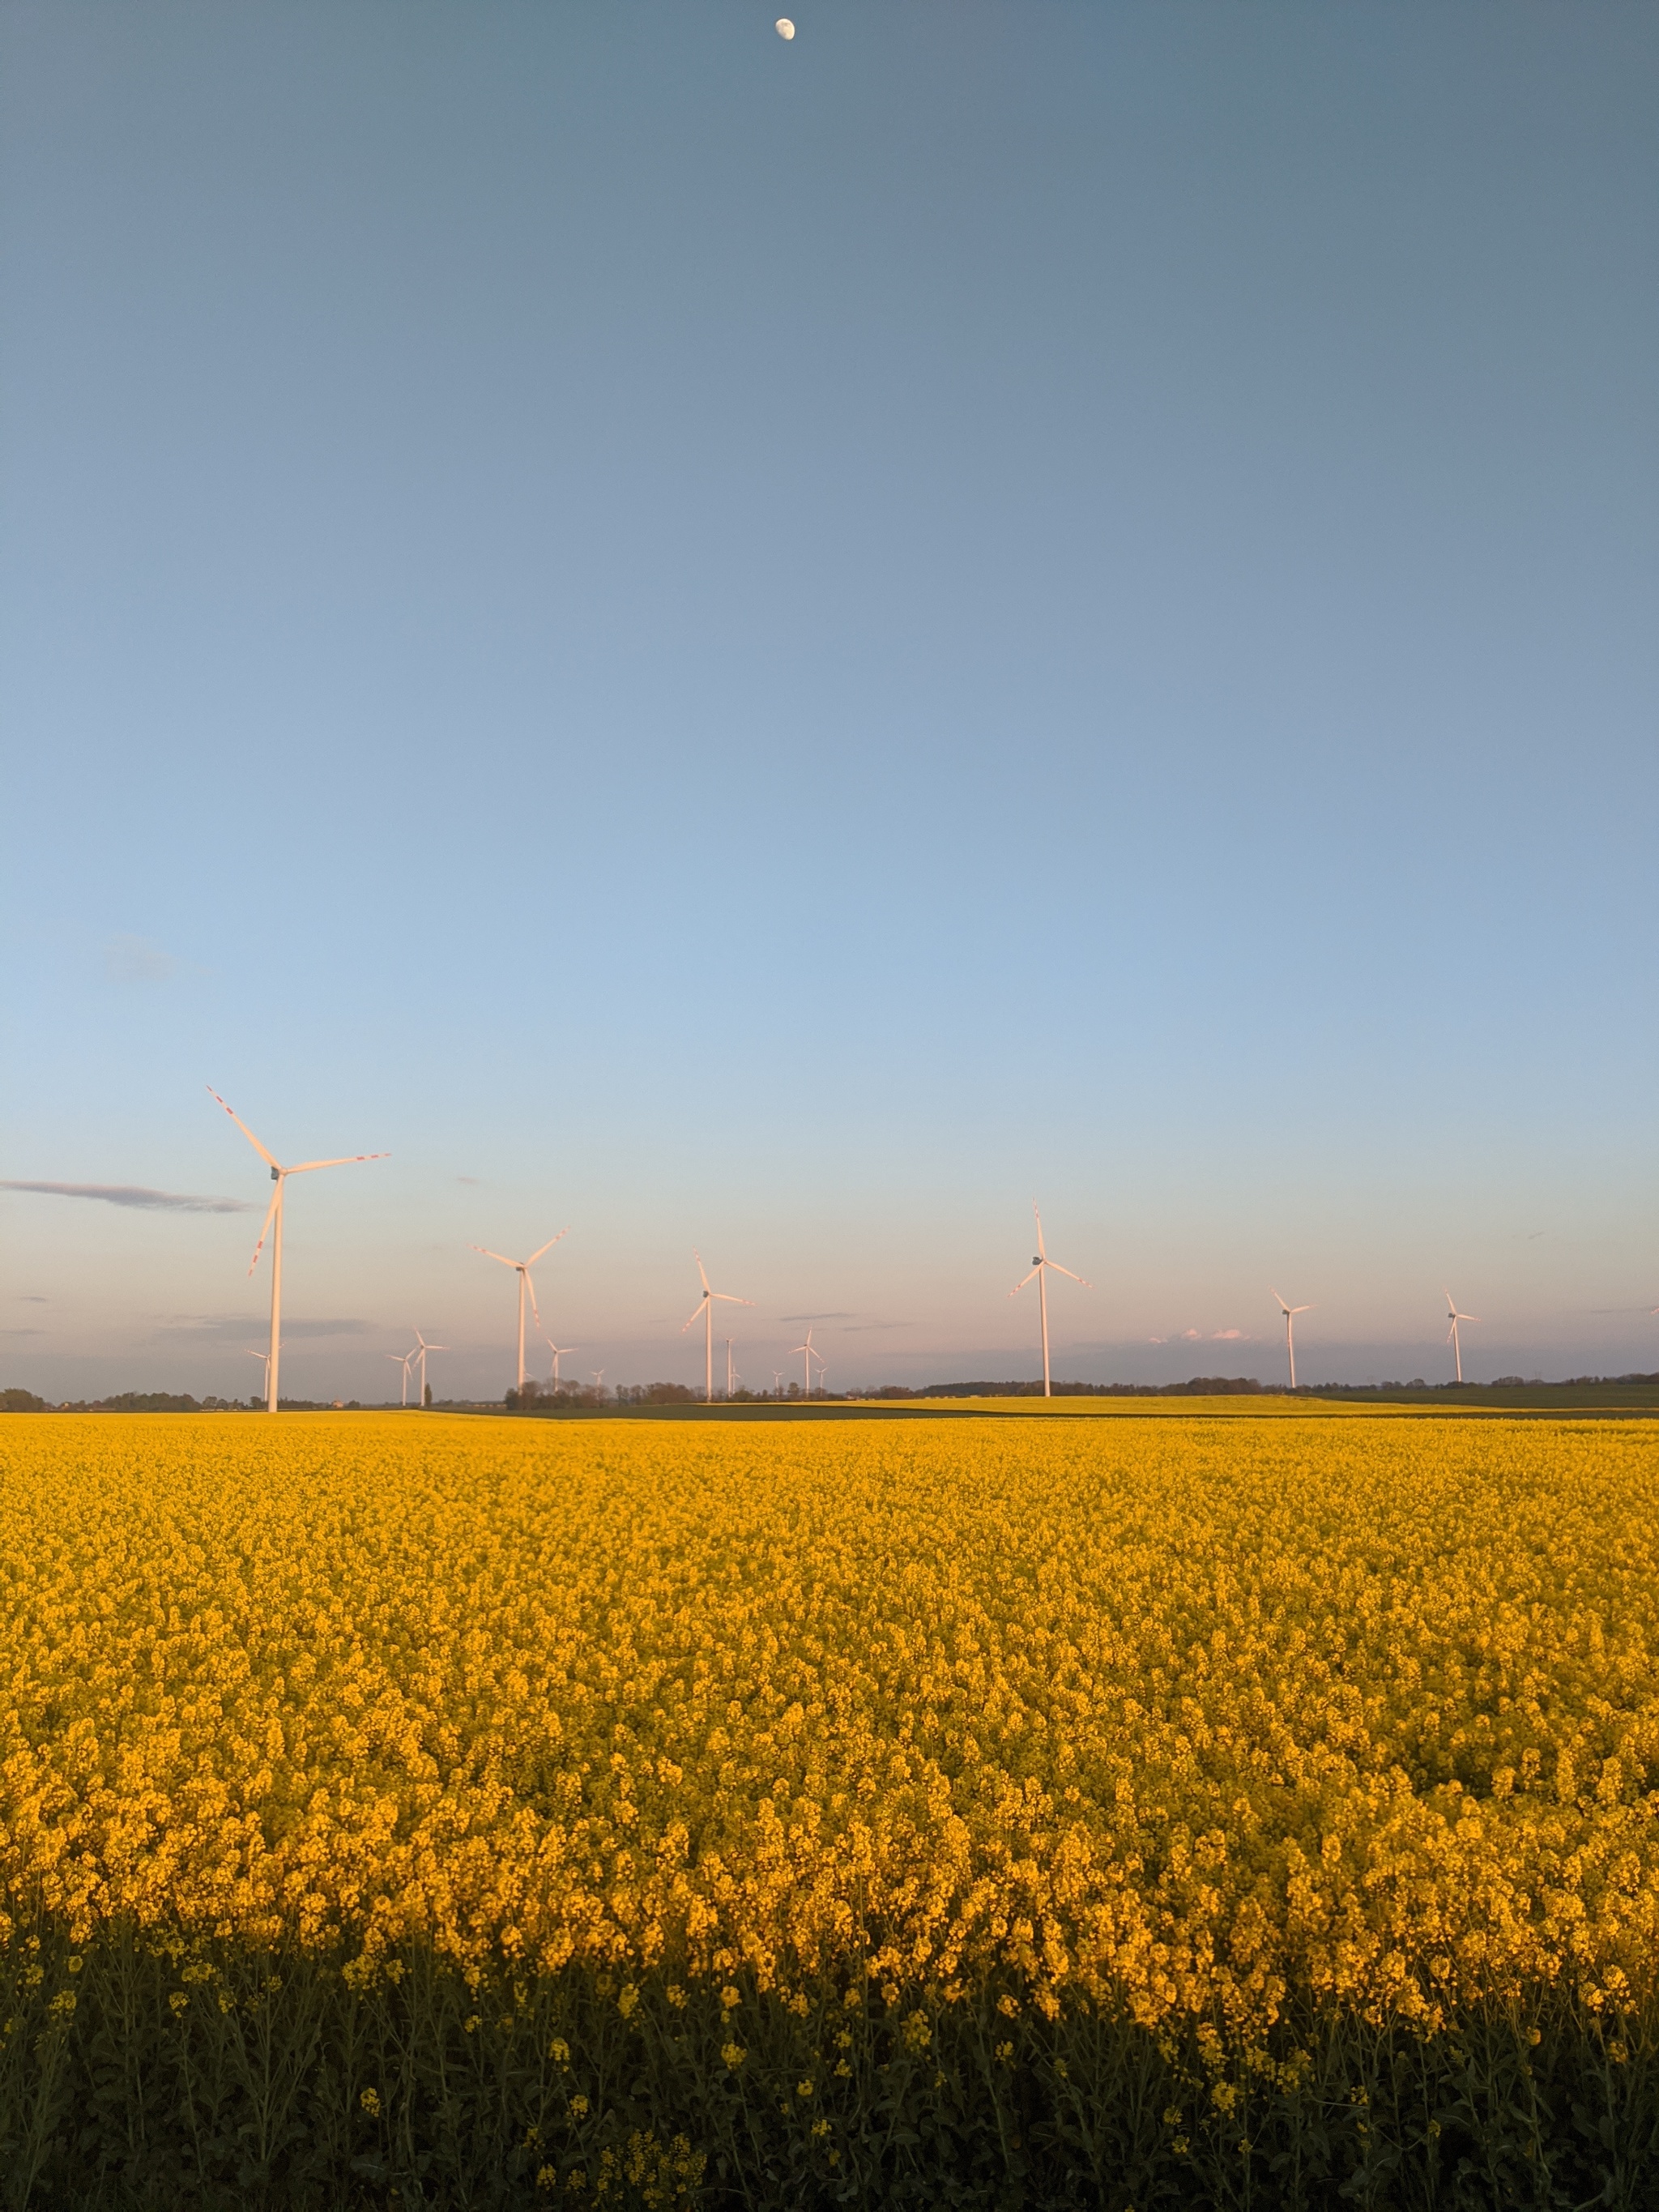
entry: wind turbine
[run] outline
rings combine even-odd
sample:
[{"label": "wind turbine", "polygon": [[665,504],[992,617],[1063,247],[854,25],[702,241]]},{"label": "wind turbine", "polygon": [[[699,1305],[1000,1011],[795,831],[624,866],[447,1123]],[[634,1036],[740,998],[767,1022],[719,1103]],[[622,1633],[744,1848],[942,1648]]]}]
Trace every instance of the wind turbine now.
[{"label": "wind turbine", "polygon": [[269,1392],[269,1376],[270,1352],[250,1349],[246,1354],[261,1361],[264,1368],[264,1387],[268,1397]]},{"label": "wind turbine", "polygon": [[687,1333],[700,1314],[705,1318],[706,1342],[706,1402],[713,1403],[712,1322],[713,1305],[716,1302],[726,1302],[753,1306],[753,1301],[731,1294],[716,1292],[712,1290],[699,1252],[693,1250],[702,1286],[701,1299],[683,1328],[682,1334]]},{"label": "wind turbine", "polygon": [[1287,1305],[1275,1289],[1273,1293],[1280,1307],[1285,1321],[1287,1352],[1289,1368],[1289,1387],[1293,1392],[1296,1388],[1296,1376],[1293,1338],[1293,1319],[1296,1315],[1312,1310],[1310,1304],[1293,1307]]},{"label": "wind turbine", "polygon": [[413,1350],[404,1355],[387,1353],[384,1355],[388,1359],[400,1363],[402,1370],[402,1407],[407,1409],[407,1395],[410,1364],[417,1357],[417,1351]]},{"label": "wind turbine", "polygon": [[726,1395],[728,1401],[732,1397],[736,1379],[733,1366],[733,1339],[725,1339],[726,1355]]},{"label": "wind turbine", "polygon": [[553,1361],[551,1381],[556,1386],[560,1381],[559,1361],[562,1356],[566,1356],[580,1348],[570,1346],[560,1347],[550,1338],[544,1336],[544,1340],[552,1354]]},{"label": "wind turbine", "polygon": [[800,1346],[792,1348],[792,1352],[799,1352],[805,1354],[804,1364],[805,1376],[805,1395],[811,1397],[812,1389],[811,1374],[811,1362],[819,1357],[811,1343],[811,1328],[809,1325],[805,1343]]},{"label": "wind turbine", "polygon": [[275,1188],[248,1273],[252,1275],[268,1234],[271,1236],[272,1251],[271,1273],[272,1282],[270,1342],[266,1374],[267,1411],[276,1413],[279,1403],[282,1240],[285,1182],[289,1175],[387,1158],[390,1154],[378,1153],[307,1162],[283,1168],[210,1085],[210,1093],[227,1113],[268,1166]]},{"label": "wind turbine", "polygon": [[1037,1253],[1033,1256],[1031,1270],[1009,1296],[1015,1297],[1035,1279],[1039,1285],[1044,1389],[1044,1398],[1051,1397],[1049,1340],[1046,1296],[1046,1274],[1051,1268],[1065,1275],[1083,1287],[1092,1288],[1092,1285],[1047,1256],[1040,1212],[1034,1200],[1033,1209],[1036,1229]]},{"label": "wind turbine", "polygon": [[473,1245],[469,1248],[516,1271],[519,1276],[517,1356],[517,1389],[522,1394],[526,1380],[526,1293],[539,1328],[539,1317],[530,1268],[568,1232],[568,1226],[524,1261],[515,1261],[490,1249]]},{"label": "wind turbine", "polygon": [[1449,1335],[1447,1340],[1453,1346],[1455,1353],[1455,1379],[1460,1385],[1463,1381],[1461,1362],[1461,1341],[1459,1336],[1459,1322],[1472,1322],[1479,1324],[1480,1317],[1461,1313],[1457,1309],[1449,1289],[1445,1292],[1448,1302]]},{"label": "wind turbine", "polygon": [[604,1376],[605,1370],[602,1369],[598,1370],[590,1370],[592,1379],[596,1389],[602,1392],[604,1386]]},{"label": "wind turbine", "polygon": [[[775,1395],[781,1399],[782,1395],[782,1370],[772,1370],[774,1374]],[[1659,1311],[1659,1308],[1655,1310]]]},{"label": "wind turbine", "polygon": [[416,1330],[417,1348],[409,1357],[418,1361],[420,1370],[420,1401],[422,1408],[426,1407],[428,1390],[426,1373],[426,1358],[430,1352],[447,1351],[449,1347],[428,1344],[420,1332]]}]

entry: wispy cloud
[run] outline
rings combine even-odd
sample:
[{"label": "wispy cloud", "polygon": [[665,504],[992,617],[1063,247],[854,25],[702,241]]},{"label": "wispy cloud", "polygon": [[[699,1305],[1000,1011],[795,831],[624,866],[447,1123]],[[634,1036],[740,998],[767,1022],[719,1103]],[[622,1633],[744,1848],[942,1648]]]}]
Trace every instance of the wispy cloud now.
[{"label": "wispy cloud", "polygon": [[1244,1333],[1237,1328],[1215,1331],[1212,1333],[1212,1340],[1238,1340],[1243,1337]]},{"label": "wispy cloud", "polygon": [[473,1187],[480,1187],[482,1179],[472,1176],[461,1175],[455,1178],[458,1183]]},{"label": "wispy cloud", "polygon": [[915,1323],[906,1322],[882,1321],[849,1323],[842,1333],[850,1334],[889,1331],[915,1327]]},{"label": "wispy cloud", "polygon": [[855,1317],[850,1310],[836,1312],[805,1313],[782,1316],[778,1318],[783,1322],[792,1324],[836,1321],[852,1322]]},{"label": "wispy cloud", "polygon": [[0,1189],[100,1201],[123,1207],[192,1212],[222,1213],[248,1212],[258,1209],[249,1202],[226,1197],[170,1193],[144,1187],[58,1182],[0,1180]]},{"label": "wispy cloud", "polygon": [[[163,1316],[158,1326],[166,1331],[186,1331],[204,1335],[233,1334],[260,1331],[267,1326],[265,1315],[221,1313],[217,1314],[178,1314]],[[283,1322],[283,1340],[370,1334],[376,1326],[362,1318],[298,1319],[284,1316]]]},{"label": "wispy cloud", "polygon": [[145,938],[133,935],[118,935],[106,941],[104,957],[106,978],[112,982],[127,984],[167,980],[176,972],[178,963],[173,956]]}]

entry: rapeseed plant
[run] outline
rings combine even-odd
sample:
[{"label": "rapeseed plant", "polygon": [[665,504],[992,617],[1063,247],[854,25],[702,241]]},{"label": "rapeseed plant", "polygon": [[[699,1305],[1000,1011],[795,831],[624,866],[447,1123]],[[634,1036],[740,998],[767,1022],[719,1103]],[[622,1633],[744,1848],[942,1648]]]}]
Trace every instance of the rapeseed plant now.
[{"label": "rapeseed plant", "polygon": [[[465,2045],[537,2048],[564,2148],[525,2147],[532,2192],[707,2186],[678,2122],[592,2135],[616,2098],[591,2065],[595,2039],[652,2036],[707,2067],[709,2100],[750,2100],[847,2172],[854,2094],[948,2099],[1035,2067],[1052,2108],[1091,2124],[1074,2022],[1109,2019],[1166,2058],[1155,2121],[1170,2143],[1219,2129],[1249,2167],[1266,2103],[1311,2096],[1320,2022],[1340,2021],[1382,2051],[1443,2046],[1496,2020],[1542,2038],[1569,2012],[1607,2055],[1650,2051],[1659,1900],[1659,1433],[1646,1425],[1243,1417],[891,1424],[792,1428],[525,1425],[422,1417],[17,1418],[0,1435],[0,1942],[43,2051],[88,2033],[85,1960],[129,1952],[166,1964],[171,2033],[252,2034],[301,1961],[336,1977],[324,2010],[412,2003],[409,1978],[453,1986]],[[361,2078],[342,2093],[361,2131],[398,2124],[389,2083]]]}]

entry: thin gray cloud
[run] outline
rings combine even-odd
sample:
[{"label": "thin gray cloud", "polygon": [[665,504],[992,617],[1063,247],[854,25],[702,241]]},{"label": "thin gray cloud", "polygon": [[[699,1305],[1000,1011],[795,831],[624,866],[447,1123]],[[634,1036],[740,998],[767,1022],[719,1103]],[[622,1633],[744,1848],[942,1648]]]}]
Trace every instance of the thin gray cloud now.
[{"label": "thin gray cloud", "polygon": [[44,1295],[37,1294],[19,1294],[17,1302],[28,1303],[46,1304],[49,1302]]},{"label": "thin gray cloud", "polygon": [[[164,1331],[186,1331],[204,1335],[257,1334],[269,1328],[267,1314],[217,1314],[201,1315],[179,1314],[164,1316],[158,1326]],[[376,1325],[365,1319],[347,1317],[298,1319],[285,1316],[283,1322],[283,1340],[366,1334],[374,1332]]]},{"label": "thin gray cloud", "polygon": [[791,1324],[838,1321],[852,1322],[855,1316],[851,1311],[801,1314],[779,1316],[780,1322]]},{"label": "thin gray cloud", "polygon": [[144,1187],[58,1182],[0,1180],[0,1189],[100,1201],[127,1208],[209,1213],[239,1213],[258,1210],[251,1202],[220,1196],[174,1194]]},{"label": "thin gray cloud", "polygon": [[106,941],[104,957],[106,979],[113,982],[126,984],[167,980],[176,972],[178,963],[173,956],[145,938],[133,935],[118,935]]},{"label": "thin gray cloud", "polygon": [[914,1323],[905,1322],[876,1321],[864,1323],[851,1323],[843,1330],[842,1334],[852,1334],[890,1331],[914,1327]]}]

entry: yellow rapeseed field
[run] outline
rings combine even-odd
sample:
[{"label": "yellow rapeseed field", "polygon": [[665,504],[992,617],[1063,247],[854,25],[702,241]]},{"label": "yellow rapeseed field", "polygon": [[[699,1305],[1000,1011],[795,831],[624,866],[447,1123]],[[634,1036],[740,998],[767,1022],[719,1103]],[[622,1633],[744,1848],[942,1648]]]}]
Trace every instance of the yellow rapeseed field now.
[{"label": "yellow rapeseed field", "polygon": [[586,1961],[615,1976],[625,2012],[634,1979],[790,1992],[829,1981],[940,2006],[992,1987],[1008,2009],[1125,2005],[1140,2022],[1259,2032],[1297,1996],[1431,2027],[1463,2001],[1564,1983],[1593,2008],[1644,1995],[1659,1924],[1659,1429],[1645,1424],[1244,1416],[757,1425],[507,1422],[433,1415],[14,1417],[0,1431],[0,1887],[10,1925],[45,1913],[85,1942],[111,1923],[350,1951],[377,1972],[416,1942],[468,1965],[547,1972]]}]

